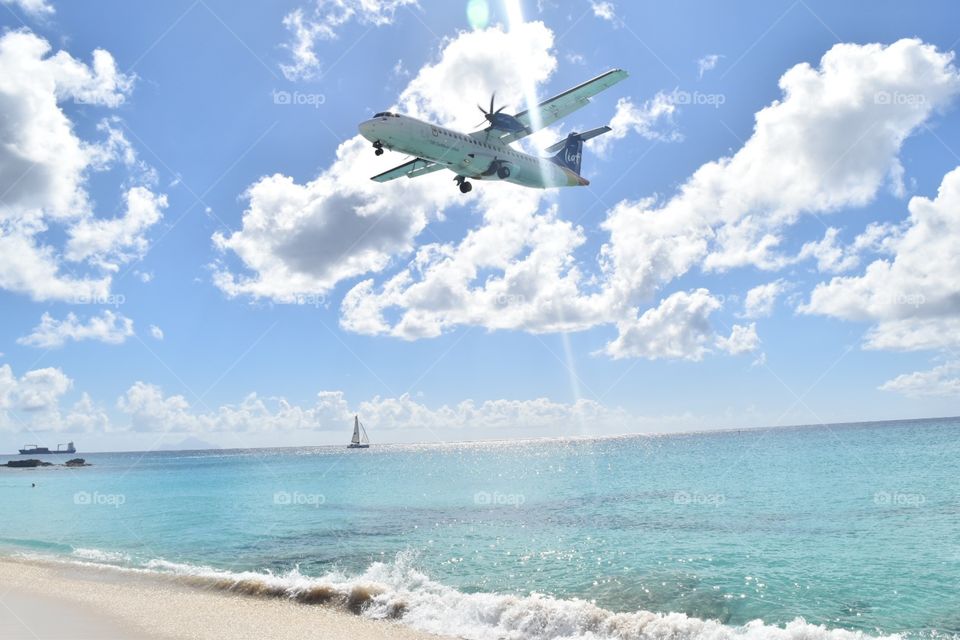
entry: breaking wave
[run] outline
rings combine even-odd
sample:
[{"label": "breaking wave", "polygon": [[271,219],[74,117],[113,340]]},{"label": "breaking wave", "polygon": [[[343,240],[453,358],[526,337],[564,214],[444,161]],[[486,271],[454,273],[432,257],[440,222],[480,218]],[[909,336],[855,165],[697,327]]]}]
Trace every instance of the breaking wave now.
[{"label": "breaking wave", "polygon": [[678,613],[657,613],[645,611],[616,613],[579,599],[560,599],[538,594],[521,596],[486,593],[464,593],[437,582],[414,567],[414,553],[400,553],[392,563],[374,562],[358,577],[335,571],[318,578],[301,574],[297,568],[285,573],[249,571],[238,572],[159,559],[124,566],[116,564],[130,559],[127,555],[88,549],[75,549],[69,562],[111,570],[148,574],[207,589],[258,597],[268,597],[332,606],[374,619],[394,619],[418,630],[473,640],[863,640],[880,638],[901,639],[900,635],[880,636],[811,624],[799,618],[783,626],[769,625],[758,619],[742,626],[731,626]]}]

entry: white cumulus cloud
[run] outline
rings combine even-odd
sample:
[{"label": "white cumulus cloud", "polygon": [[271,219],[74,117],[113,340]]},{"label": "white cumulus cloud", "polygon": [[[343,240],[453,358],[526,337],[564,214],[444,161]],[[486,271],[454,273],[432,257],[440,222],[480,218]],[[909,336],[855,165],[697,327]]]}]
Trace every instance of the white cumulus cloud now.
[{"label": "white cumulus cloud", "polygon": [[787,283],[781,279],[772,282],[759,285],[750,289],[745,296],[743,316],[749,318],[758,318],[768,316],[772,314],[777,299],[788,287]]},{"label": "white cumulus cloud", "polygon": [[919,371],[900,375],[882,384],[879,389],[898,393],[913,398],[936,397],[953,397],[960,396],[960,362],[953,361],[937,366],[927,371]]},{"label": "white cumulus cloud", "polygon": [[[97,128],[106,138],[98,143],[80,139],[75,132],[75,125],[61,109],[61,102],[72,101],[103,108],[115,108],[124,102],[132,87],[133,77],[120,73],[110,52],[95,49],[91,65],[78,60],[65,51],[52,52],[48,42],[27,30],[7,32],[0,37],[0,134],[0,253],[0,288],[28,295],[37,300],[97,299],[108,295],[116,263],[142,253],[145,245],[142,235],[158,218],[138,219],[136,226],[130,226],[132,211],[118,222],[103,223],[95,215],[85,186],[91,172],[106,170],[117,161],[136,171],[137,180],[150,180],[126,140],[108,117]],[[128,187],[127,202],[132,207],[148,195],[160,209],[166,201],[141,186]],[[61,234],[69,238],[66,250],[54,243]],[[63,259],[74,261],[70,269],[63,269]],[[104,232],[104,238],[94,238],[98,229]]]},{"label": "white cumulus cloud", "polygon": [[701,80],[706,73],[714,69],[717,65],[721,57],[719,54],[707,54],[697,60],[698,78]]},{"label": "white cumulus cloud", "polygon": [[40,17],[51,15],[55,12],[54,7],[46,0],[0,0],[4,4],[17,6],[23,11],[31,16]]},{"label": "white cumulus cloud", "polygon": [[417,0],[312,0],[304,7],[296,8],[284,17],[283,23],[292,36],[292,41],[286,45],[292,57],[292,62],[280,65],[282,72],[290,81],[313,77],[320,70],[321,62],[316,52],[316,47],[319,41],[336,39],[341,27],[352,21],[369,26],[382,26],[392,23],[398,8],[417,6]]},{"label": "white cumulus cloud", "polygon": [[132,320],[122,315],[106,309],[98,316],[92,316],[85,322],[74,313],[70,313],[62,320],[55,319],[48,312],[42,315],[40,324],[34,328],[30,334],[16,340],[20,344],[48,349],[60,347],[70,341],[94,340],[110,344],[121,344],[134,333]]},{"label": "white cumulus cloud", "polygon": [[722,307],[721,302],[707,290],[702,288],[689,292],[677,292],[664,299],[657,307],[649,309],[637,318],[618,323],[619,336],[605,347],[606,353],[615,359],[640,357],[649,359],[674,358],[699,361],[707,354],[714,339],[714,333],[709,320],[710,315]]},{"label": "white cumulus cloud", "polygon": [[960,251],[960,228],[956,225],[957,212],[960,208],[960,167],[944,175],[936,199],[916,195],[908,204],[909,216],[903,227],[894,229],[882,243],[893,255],[875,260],[859,276],[838,276],[815,287],[808,303],[799,308],[804,313],[825,315],[847,320],[874,322],[866,337],[866,347],[874,349],[913,350],[944,348],[960,345]]}]

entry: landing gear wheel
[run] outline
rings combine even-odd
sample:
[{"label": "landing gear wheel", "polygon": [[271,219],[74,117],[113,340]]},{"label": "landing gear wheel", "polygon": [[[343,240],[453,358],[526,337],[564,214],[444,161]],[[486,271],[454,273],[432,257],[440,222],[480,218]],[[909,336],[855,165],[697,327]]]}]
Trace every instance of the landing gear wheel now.
[{"label": "landing gear wheel", "polygon": [[375,155],[378,156],[382,155],[384,152],[384,150],[383,149],[378,147],[378,148],[375,149]]},{"label": "landing gear wheel", "polygon": [[460,183],[459,188],[460,192],[466,194],[472,190],[472,184],[464,180]]},{"label": "landing gear wheel", "polygon": [[375,150],[375,155],[379,156],[383,154],[382,142],[378,141],[374,142],[373,146]]},{"label": "landing gear wheel", "polygon": [[503,179],[508,179],[511,174],[510,170],[507,166],[502,166],[497,169],[497,174],[498,178]]}]

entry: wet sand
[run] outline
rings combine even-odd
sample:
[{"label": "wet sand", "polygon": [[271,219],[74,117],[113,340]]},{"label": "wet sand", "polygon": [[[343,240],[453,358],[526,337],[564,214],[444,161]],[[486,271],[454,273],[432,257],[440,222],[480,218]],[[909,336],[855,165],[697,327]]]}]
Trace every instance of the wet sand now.
[{"label": "wet sand", "polygon": [[370,620],[330,607],[302,604],[282,599],[251,597],[206,590],[151,576],[127,576],[108,569],[6,558],[0,560],[0,638],[7,640],[82,640],[253,639],[302,640],[309,637],[330,640],[436,640],[440,637],[419,632],[389,621]]}]

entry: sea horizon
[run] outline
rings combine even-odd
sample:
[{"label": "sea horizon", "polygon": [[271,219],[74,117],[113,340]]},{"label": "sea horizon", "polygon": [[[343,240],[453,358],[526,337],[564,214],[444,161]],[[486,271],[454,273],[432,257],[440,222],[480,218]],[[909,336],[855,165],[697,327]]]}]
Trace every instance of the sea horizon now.
[{"label": "sea horizon", "polygon": [[[960,419],[960,415],[945,415],[939,416],[833,422],[735,427],[703,428],[674,431],[628,432],[613,434],[544,436],[509,438],[489,438],[470,440],[429,440],[406,442],[373,442],[370,446],[402,446],[519,443],[542,441],[585,440],[598,440],[640,437],[667,437],[672,436],[722,434],[746,431],[754,432],[783,429],[845,428],[863,425],[877,425],[907,423],[921,423],[933,421],[946,421]],[[211,451],[234,451],[270,449],[299,449],[307,447],[344,448],[349,442],[341,443],[241,447],[225,447],[215,446],[199,448],[186,448],[130,449],[87,451],[88,454],[101,453],[125,453]],[[0,453],[0,456],[17,455]],[[79,456],[84,452],[78,451],[76,455]],[[64,454],[48,454],[60,456]]]}]

